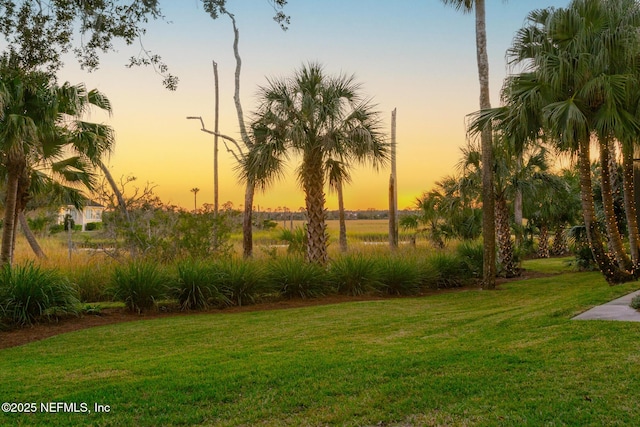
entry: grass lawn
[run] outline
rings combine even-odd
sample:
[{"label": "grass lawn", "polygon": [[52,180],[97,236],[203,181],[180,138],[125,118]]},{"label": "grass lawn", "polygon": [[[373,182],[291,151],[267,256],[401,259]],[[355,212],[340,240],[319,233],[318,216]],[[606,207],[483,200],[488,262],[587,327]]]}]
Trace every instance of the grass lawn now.
[{"label": "grass lawn", "polygon": [[[566,273],[557,276],[507,283],[496,291],[467,290],[431,296],[235,314],[205,314],[132,322],[79,331],[16,348],[0,350],[0,402],[37,403],[38,414],[0,414],[0,425],[125,425],[148,426],[173,425],[402,425],[473,425],[538,426],[545,425],[606,426],[640,425],[640,390],[640,323],[605,321],[570,321],[573,315],[639,288],[637,283],[610,288],[598,273]],[[86,403],[91,413],[41,413],[41,402]],[[95,404],[109,405],[110,413],[95,413]]]}]

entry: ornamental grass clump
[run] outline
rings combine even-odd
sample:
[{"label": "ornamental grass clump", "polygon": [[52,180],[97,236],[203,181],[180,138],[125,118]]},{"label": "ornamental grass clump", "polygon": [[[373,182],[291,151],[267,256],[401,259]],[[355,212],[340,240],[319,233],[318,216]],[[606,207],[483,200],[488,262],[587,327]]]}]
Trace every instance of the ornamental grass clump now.
[{"label": "ornamental grass clump", "polygon": [[323,296],[334,292],[334,289],[330,286],[326,270],[321,266],[315,263],[305,262],[302,258],[296,257],[282,257],[269,264],[268,269],[268,276],[273,288],[278,290],[281,296],[288,298],[313,298]]},{"label": "ornamental grass clump", "polygon": [[637,310],[640,310],[640,295],[636,295],[632,300],[629,306]]},{"label": "ornamental grass clump", "polygon": [[140,313],[155,307],[158,301],[168,296],[168,277],[156,264],[148,261],[136,261],[125,265],[116,267],[114,270],[110,287],[109,292],[115,300],[122,301],[130,311]]},{"label": "ornamental grass clump", "polygon": [[102,262],[76,266],[73,268],[66,268],[67,271],[62,273],[67,277],[73,286],[78,292],[80,301],[84,303],[88,303],[108,301],[110,297],[107,291],[111,282],[114,268],[111,262]]},{"label": "ornamental grass clump", "polygon": [[341,256],[332,262],[329,268],[329,277],[331,281],[336,287],[339,293],[348,295],[357,296],[377,291],[382,285],[380,281],[379,266],[377,262],[372,258],[359,254]]},{"label": "ornamental grass clump", "polygon": [[475,278],[478,278],[482,276],[483,266],[483,258],[484,256],[483,251],[484,249],[481,241],[463,241],[457,246],[455,251],[466,270],[468,275]]},{"label": "ornamental grass clump", "polygon": [[214,265],[214,269],[217,274],[214,275],[216,288],[221,291],[227,299],[229,305],[235,305],[239,306],[256,303],[263,297],[274,291],[269,288],[269,282],[266,278],[266,274],[261,263],[256,261],[229,259],[231,260],[217,261]]},{"label": "ornamental grass clump", "polygon": [[66,315],[77,315],[79,302],[76,291],[70,284],[67,279],[62,276],[55,270],[43,269],[31,263],[11,267],[7,265],[0,269],[0,323],[6,327],[13,327],[31,325],[43,320],[50,321]]},{"label": "ornamental grass clump", "polygon": [[458,255],[440,251],[436,251],[427,258],[426,262],[436,271],[438,275],[436,283],[437,288],[453,288],[463,286],[465,279],[469,278],[469,273],[466,267]]},{"label": "ornamental grass clump", "polygon": [[198,260],[188,260],[180,263],[177,268],[178,274],[178,284],[172,290],[172,294],[178,301],[183,310],[188,310],[207,309],[210,305],[219,306],[230,305],[230,301],[219,289],[216,285],[219,281],[221,273],[213,264]]},{"label": "ornamental grass clump", "polygon": [[382,257],[378,259],[378,268],[380,287],[381,293],[392,295],[416,295],[420,293],[422,289],[424,270],[417,260],[410,257],[389,256],[387,257]]}]

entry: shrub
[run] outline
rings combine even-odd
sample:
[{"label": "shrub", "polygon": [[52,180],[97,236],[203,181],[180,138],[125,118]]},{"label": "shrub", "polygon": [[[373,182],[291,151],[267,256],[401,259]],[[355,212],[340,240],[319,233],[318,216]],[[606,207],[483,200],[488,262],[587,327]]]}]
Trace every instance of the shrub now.
[{"label": "shrub", "polygon": [[296,227],[292,230],[286,228],[282,230],[279,236],[279,240],[284,241],[288,243],[287,252],[295,254],[302,254],[305,252],[307,245],[307,235],[305,227]]},{"label": "shrub", "polygon": [[102,228],[102,223],[100,222],[90,222],[85,225],[85,231],[90,231],[101,230]]},{"label": "shrub", "polygon": [[427,262],[437,273],[437,288],[450,288],[462,286],[464,278],[468,278],[468,272],[462,261],[457,255],[438,251],[428,257]]},{"label": "shrub", "polygon": [[53,226],[49,227],[49,232],[52,234],[56,234],[61,232],[64,231],[64,225],[60,224],[55,224],[57,225],[51,225]]},{"label": "shrub", "polygon": [[380,288],[381,284],[379,280],[379,269],[377,263],[371,258],[366,257],[361,254],[342,256],[331,263],[329,271],[329,276],[331,281],[336,287],[339,293],[355,296],[365,294]]},{"label": "shrub", "polygon": [[48,320],[56,319],[61,315],[78,314],[77,304],[79,303],[76,292],[66,279],[54,270],[46,270],[32,264],[28,263],[14,267],[6,266],[0,269],[0,318],[6,326],[19,326],[30,325],[44,319]]},{"label": "shrub", "polygon": [[463,265],[467,269],[466,273],[471,277],[481,277],[483,270],[483,245],[481,241],[464,241],[456,247],[456,253]]},{"label": "shrub", "polygon": [[215,285],[221,272],[217,271],[213,266],[202,261],[194,260],[189,260],[183,262],[178,265],[178,285],[172,289],[174,295],[180,304],[183,310],[188,309],[206,309],[211,304],[218,306],[223,305],[229,305],[230,301],[226,297]]},{"label": "shrub", "polygon": [[112,284],[109,292],[113,295],[114,299],[124,302],[126,307],[131,311],[140,313],[155,306],[158,300],[166,297],[168,292],[167,282],[167,278],[163,272],[154,263],[138,261],[121,266],[115,268],[112,278]]},{"label": "shrub", "polygon": [[414,260],[410,258],[396,257],[385,257],[379,259],[379,280],[381,284],[381,291],[391,295],[415,295],[420,293],[423,281],[423,270],[419,264]]},{"label": "shrub", "polygon": [[326,270],[317,264],[305,262],[302,258],[285,257],[276,260],[268,266],[269,278],[272,283],[274,288],[279,290],[281,295],[288,298],[312,298],[322,296],[332,291],[329,285],[327,278]]},{"label": "shrub", "polygon": [[226,296],[229,305],[235,305],[240,306],[256,302],[268,292],[268,282],[262,269],[260,264],[254,261],[246,261],[231,259],[223,262],[219,261],[214,264],[214,270],[217,273],[213,277],[215,281],[213,284]]},{"label": "shrub", "polygon": [[637,310],[640,310],[640,295],[636,295],[632,300],[629,306]]},{"label": "shrub", "polygon": [[113,267],[111,263],[105,262],[93,263],[88,265],[74,266],[72,270],[64,273],[78,293],[81,302],[94,302],[107,301],[110,297],[108,290],[113,273]]}]

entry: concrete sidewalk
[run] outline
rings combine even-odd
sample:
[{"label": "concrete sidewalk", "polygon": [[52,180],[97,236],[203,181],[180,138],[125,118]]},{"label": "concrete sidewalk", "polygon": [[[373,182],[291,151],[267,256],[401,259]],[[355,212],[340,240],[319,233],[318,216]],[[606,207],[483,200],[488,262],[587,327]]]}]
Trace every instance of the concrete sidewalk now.
[{"label": "concrete sidewalk", "polygon": [[634,309],[629,306],[630,302],[635,296],[640,295],[640,290],[639,290],[632,293],[599,306],[597,306],[573,318],[573,320],[608,320],[631,321],[640,322],[640,311]]}]

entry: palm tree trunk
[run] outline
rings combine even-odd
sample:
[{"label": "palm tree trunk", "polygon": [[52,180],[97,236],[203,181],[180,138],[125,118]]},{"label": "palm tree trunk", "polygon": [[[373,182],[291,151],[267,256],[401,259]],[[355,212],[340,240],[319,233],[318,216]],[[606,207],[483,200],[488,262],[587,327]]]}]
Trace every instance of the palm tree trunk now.
[{"label": "palm tree trunk", "polygon": [[11,265],[13,260],[13,241],[15,230],[15,216],[20,169],[14,165],[9,164],[4,207],[4,217],[2,231],[2,239],[0,253],[0,263],[3,265]]},{"label": "palm tree trunk", "polygon": [[622,150],[623,154],[623,191],[625,211],[630,249],[631,257],[634,267],[634,271],[637,271],[640,265],[640,234],[638,225],[636,205],[635,204],[634,176],[633,153],[633,146],[630,144],[623,144]]},{"label": "palm tree trunk", "polygon": [[255,189],[255,185],[253,181],[249,180],[246,185],[244,203],[243,226],[243,257],[248,258],[252,257],[253,246],[252,243],[252,208]]},{"label": "palm tree trunk", "polygon": [[[496,266],[495,259],[495,252],[496,242],[494,189],[492,167],[493,163],[492,140],[492,133],[490,129],[485,129],[481,134],[482,156],[482,165],[483,231],[483,281],[482,288],[487,289],[495,289]],[[475,7],[477,60],[480,89],[480,109],[491,108],[489,88],[489,67],[486,38],[485,0],[475,0]]]},{"label": "palm tree trunk", "polygon": [[549,230],[547,225],[543,224],[540,228],[539,242],[537,254],[538,258],[549,258],[550,253],[549,252]]},{"label": "palm tree trunk", "polygon": [[565,254],[568,250],[567,248],[565,235],[563,226],[557,226],[554,236],[554,240],[553,245],[551,250],[553,255],[561,255]]},{"label": "palm tree trunk", "polygon": [[343,190],[342,182],[339,182],[337,186],[337,191],[339,211],[339,243],[341,252],[347,252],[348,248],[347,244],[346,227],[345,213],[344,209]]},{"label": "palm tree trunk", "polygon": [[581,204],[588,241],[595,261],[608,283],[615,284],[626,282],[633,280],[632,275],[619,269],[611,260],[605,251],[600,232],[597,227],[593,194],[592,189],[590,161],[590,150],[589,146],[590,142],[588,138],[585,138],[579,142],[578,158],[579,178],[580,182]]},{"label": "palm tree trunk", "polygon": [[498,195],[496,202],[496,229],[499,243],[498,248],[499,262],[506,277],[514,277],[518,275],[518,272],[513,260],[514,256],[513,247],[511,237],[511,229],[509,223],[509,213],[506,201],[505,195]]},{"label": "palm tree trunk", "polygon": [[308,219],[307,232],[308,243],[307,246],[307,261],[324,265],[328,262],[327,243],[327,238],[325,220],[325,205],[324,182],[324,175],[322,165],[322,158],[320,150],[312,148],[304,154],[302,169],[303,186]]},{"label": "palm tree trunk", "polygon": [[610,169],[610,154],[608,144],[600,140],[601,174],[602,197],[606,228],[612,251],[620,268],[630,272],[634,269],[631,260],[626,253],[623,246],[622,238],[620,234],[614,207],[613,192]]},{"label": "palm tree trunk", "polygon": [[23,210],[18,215],[18,220],[20,224],[23,233],[26,239],[34,253],[38,258],[45,259],[47,258],[45,254],[39,244],[35,236],[29,227],[28,222],[25,216]]}]

